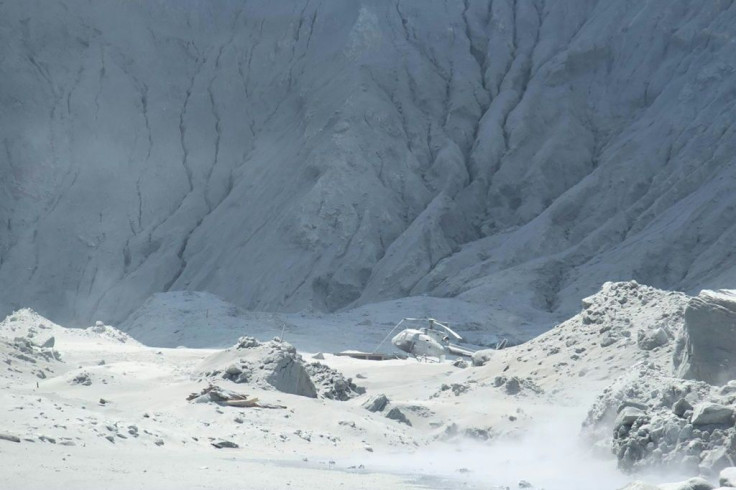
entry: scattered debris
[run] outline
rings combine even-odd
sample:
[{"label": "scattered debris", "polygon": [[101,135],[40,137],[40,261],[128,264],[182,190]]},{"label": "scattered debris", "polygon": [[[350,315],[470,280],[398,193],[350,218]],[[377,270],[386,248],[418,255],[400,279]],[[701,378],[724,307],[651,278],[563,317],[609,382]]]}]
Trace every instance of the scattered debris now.
[{"label": "scattered debris", "polygon": [[408,357],[406,355],[396,354],[372,353],[350,350],[339,352],[334,354],[335,356],[344,357],[349,357],[362,360],[380,361],[396,359],[405,359]]},{"label": "scattered debris", "polygon": [[252,407],[274,409],[283,409],[287,407],[280,405],[264,403],[259,402],[258,398],[253,398],[249,399],[247,395],[241,394],[211,384],[198,393],[193,393],[188,396],[186,400],[196,403],[206,403],[211,402],[223,406],[242,408],[250,408]]}]

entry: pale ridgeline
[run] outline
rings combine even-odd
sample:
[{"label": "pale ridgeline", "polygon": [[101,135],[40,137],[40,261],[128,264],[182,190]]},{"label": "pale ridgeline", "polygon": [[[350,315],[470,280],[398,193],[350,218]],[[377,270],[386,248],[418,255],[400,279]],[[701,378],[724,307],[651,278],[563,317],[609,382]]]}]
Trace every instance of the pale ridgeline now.
[{"label": "pale ridgeline", "polygon": [[[266,341],[240,335],[234,326],[228,349],[147,347],[112,326],[100,324],[84,329],[64,329],[30,310],[18,310],[0,323],[0,406],[5,416],[0,424],[3,481],[26,488],[57,486],[124,488],[234,487],[247,475],[252,488],[376,488],[406,488],[416,484],[431,488],[485,488],[689,490],[734,485],[734,422],[736,337],[725,332],[735,328],[736,304],[733,291],[705,291],[695,298],[631,282],[606,283],[598,293],[583,300],[582,312],[528,342],[501,350],[481,350],[469,362],[404,359],[369,361],[337,356],[329,350],[309,354],[278,338]],[[303,335],[315,341],[331,335],[317,325],[302,325]]]},{"label": "pale ridgeline", "polygon": [[65,324],[81,326],[97,319],[118,323],[155,293],[170,290],[206,290],[249,311],[324,311],[423,294],[506,308],[510,328],[561,320],[575,313],[579,298],[593,293],[603,281],[628,278],[688,292],[732,285],[736,269],[730,256],[735,230],[733,105],[736,9],[729,1],[559,1],[469,0],[465,2],[307,0],[190,2],[175,0],[124,2],[113,0],[5,1],[0,6],[2,146],[0,150],[0,311],[30,306]]}]

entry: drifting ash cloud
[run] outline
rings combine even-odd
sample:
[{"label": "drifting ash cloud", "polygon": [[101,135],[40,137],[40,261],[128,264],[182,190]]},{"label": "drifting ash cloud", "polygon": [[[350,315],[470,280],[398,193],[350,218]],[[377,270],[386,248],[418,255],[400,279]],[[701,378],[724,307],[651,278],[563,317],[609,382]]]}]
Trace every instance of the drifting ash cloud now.
[{"label": "drifting ash cloud", "polygon": [[551,490],[615,490],[627,484],[631,479],[617,469],[615,457],[595,453],[579,439],[581,421],[584,417],[583,409],[563,407],[554,407],[541,422],[519,437],[505,437],[496,441],[483,443],[467,440],[456,443],[447,443],[409,453],[373,455],[362,463],[367,469],[418,475],[451,484],[453,480],[459,485],[467,485],[493,489],[518,488],[525,482],[532,484],[531,488]]}]

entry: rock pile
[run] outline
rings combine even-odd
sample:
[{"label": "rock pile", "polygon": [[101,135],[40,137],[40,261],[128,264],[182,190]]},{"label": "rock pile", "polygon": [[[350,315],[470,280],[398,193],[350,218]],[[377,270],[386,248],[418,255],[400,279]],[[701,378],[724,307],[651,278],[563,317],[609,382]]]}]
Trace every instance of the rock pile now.
[{"label": "rock pile", "polygon": [[43,342],[46,346],[36,344],[34,341],[26,337],[17,337],[9,341],[0,339],[0,361],[6,368],[10,376],[34,374],[37,378],[42,379],[46,378],[55,371],[54,364],[62,361],[60,354],[53,347],[49,341],[50,339]]},{"label": "rock pile", "polygon": [[[620,342],[633,342],[632,333],[636,333],[636,343],[641,350],[648,351],[667,345],[680,329],[682,312],[676,301],[663,304],[662,291],[639,284],[635,281],[615,283],[605,283],[600,293],[582,300],[583,311],[580,316],[583,325],[599,325],[600,346],[605,348]],[[644,313],[660,304],[663,306],[661,314],[654,322],[648,321],[649,315]]]},{"label": "rock pile", "polygon": [[262,343],[251,337],[241,337],[234,347],[218,353],[205,360],[203,364],[204,375],[208,377],[220,377],[238,383],[251,383],[263,388],[272,388],[285,393],[314,398],[320,397],[337,400],[347,400],[364,392],[349,379],[344,378],[342,374],[320,363],[307,364],[292,345],[277,339]]},{"label": "rock pile", "polygon": [[648,366],[643,366],[635,378],[624,381],[606,391],[598,400],[589,414],[584,426],[591,433],[598,431],[601,436],[613,426],[612,448],[622,469],[629,471],[635,471],[655,467],[667,470],[678,470],[711,477],[726,467],[733,466],[736,461],[736,432],[734,412],[736,401],[736,381],[732,381],[720,389],[702,382],[665,376]]},{"label": "rock pile", "polygon": [[[24,337],[16,337],[11,344],[12,349],[9,355],[14,358],[28,362],[35,363],[40,359],[48,361],[62,361],[59,352],[48,346],[38,345],[28,338]],[[47,340],[44,344],[49,344]]]},{"label": "rock pile", "polygon": [[342,401],[346,401],[359,395],[365,393],[365,389],[354,384],[351,378],[345,378],[340,372],[318,362],[314,362],[306,365],[306,370],[317,389],[319,395],[324,398]]},{"label": "rock pile", "polygon": [[137,343],[131,336],[112,326],[106,325],[100,321],[96,321],[94,326],[88,327],[86,331],[103,336],[121,343]]}]

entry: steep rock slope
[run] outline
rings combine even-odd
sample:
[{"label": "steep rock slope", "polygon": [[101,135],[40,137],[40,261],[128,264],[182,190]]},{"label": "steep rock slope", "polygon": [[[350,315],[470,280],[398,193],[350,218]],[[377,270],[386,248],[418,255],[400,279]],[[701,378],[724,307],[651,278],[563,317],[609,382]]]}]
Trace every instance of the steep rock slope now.
[{"label": "steep rock slope", "polygon": [[730,1],[593,1],[496,0],[455,2],[361,1],[88,2],[38,1],[0,2],[0,99],[3,148],[0,154],[0,304],[4,310],[27,304],[60,321],[122,320],[154,292],[184,289],[209,291],[246,308],[271,310],[332,309],[424,293],[562,317],[606,280],[630,278],[668,288],[728,287],[736,278],[730,245],[736,234],[736,209],[733,118],[736,8]]}]

